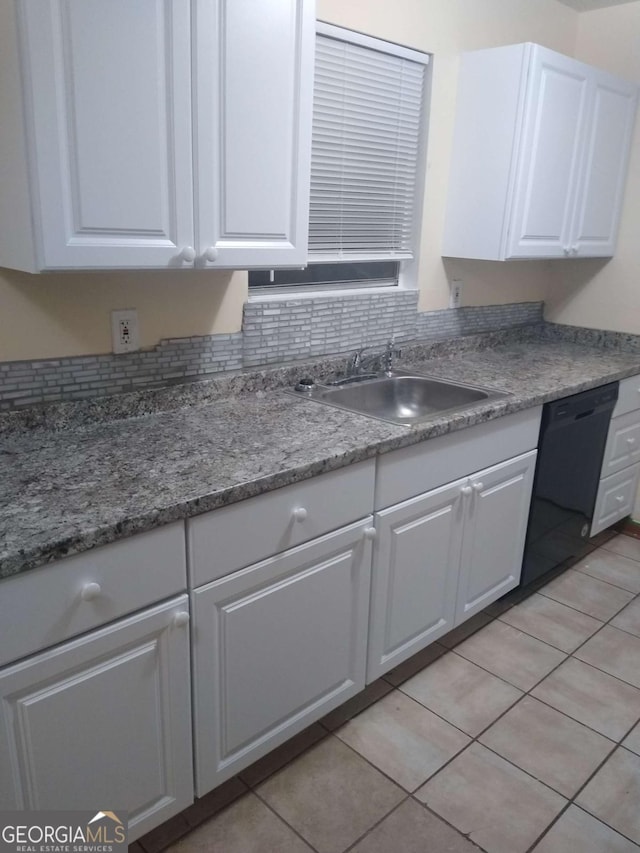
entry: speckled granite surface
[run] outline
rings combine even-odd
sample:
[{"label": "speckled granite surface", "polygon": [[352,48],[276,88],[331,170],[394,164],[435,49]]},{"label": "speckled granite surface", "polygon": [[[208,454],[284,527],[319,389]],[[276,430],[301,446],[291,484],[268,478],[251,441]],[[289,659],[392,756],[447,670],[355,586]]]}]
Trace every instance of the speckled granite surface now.
[{"label": "speckled granite surface", "polygon": [[[126,420],[109,420],[107,403],[97,404],[102,416],[90,419],[87,408],[53,419],[54,430],[45,429],[46,418],[36,418],[35,423],[5,422],[0,444],[0,577],[5,577],[64,556],[178,519],[210,510],[371,456],[498,417],[640,372],[640,349],[634,343],[619,349],[571,343],[552,331],[533,327],[511,335],[493,333],[462,341],[407,348],[400,365],[434,375],[509,391],[512,396],[437,418],[414,428],[393,425],[293,397],[280,390],[304,369],[288,367],[268,374],[252,374],[247,385],[240,376],[216,382],[216,389],[181,385],[178,398],[167,389],[164,412],[158,395],[143,402],[139,410],[152,412]],[[340,368],[339,359],[321,364],[322,370]]]}]

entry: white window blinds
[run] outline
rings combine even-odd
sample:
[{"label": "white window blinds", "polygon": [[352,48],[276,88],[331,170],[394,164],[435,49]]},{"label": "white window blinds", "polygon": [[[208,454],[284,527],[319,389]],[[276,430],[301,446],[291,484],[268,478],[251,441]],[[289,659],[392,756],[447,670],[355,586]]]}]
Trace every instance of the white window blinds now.
[{"label": "white window blinds", "polygon": [[[415,232],[421,203],[422,116],[426,55],[417,54],[422,62],[318,33],[316,45],[311,181],[309,250],[309,261],[398,260],[412,257],[417,237]],[[399,48],[400,53],[413,53]]]}]

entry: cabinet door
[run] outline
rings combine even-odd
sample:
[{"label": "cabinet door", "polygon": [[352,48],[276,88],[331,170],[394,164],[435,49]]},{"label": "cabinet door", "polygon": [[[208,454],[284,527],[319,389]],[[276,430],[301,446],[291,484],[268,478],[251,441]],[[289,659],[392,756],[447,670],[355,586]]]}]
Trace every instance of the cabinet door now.
[{"label": "cabinet door", "polygon": [[193,595],[194,623],[196,786],[199,797],[364,688],[365,682],[367,630],[370,578],[371,545],[364,532],[372,523],[371,517],[275,556],[198,589]]},{"label": "cabinet door", "polygon": [[596,69],[590,69],[589,93],[590,111],[588,126],[585,134],[583,158],[579,181],[579,188],[571,239],[571,254],[575,256],[613,256],[622,204],[637,103],[637,87]]},{"label": "cabinet door", "polygon": [[515,176],[513,204],[505,254],[507,258],[561,257],[568,253],[581,146],[587,113],[589,67],[572,59],[534,45],[532,49],[523,121]]},{"label": "cabinet door", "polygon": [[520,577],[537,450],[479,472],[471,477],[471,493],[467,499],[463,545],[456,611],[456,625],[465,620],[516,586]]},{"label": "cabinet door", "polygon": [[461,489],[467,482],[466,478],[404,502],[376,514],[377,539],[374,552],[367,680],[371,681],[409,657],[452,628],[455,609],[455,600],[462,538],[463,504]]},{"label": "cabinet door", "polygon": [[307,257],[313,69],[315,21],[313,0],[220,0],[195,0],[196,89],[195,166],[200,265],[235,267],[305,265]]},{"label": "cabinet door", "polygon": [[96,809],[104,805],[129,812],[130,842],[189,805],[193,800],[189,674],[187,596],[176,599],[0,671],[0,810],[55,810]]},{"label": "cabinet door", "polygon": [[193,243],[193,213],[190,82],[190,0],[52,0],[46,3],[28,0],[19,6],[23,16],[25,85],[32,104],[32,164],[40,211],[41,269],[164,266],[181,263],[177,257],[181,247]]}]

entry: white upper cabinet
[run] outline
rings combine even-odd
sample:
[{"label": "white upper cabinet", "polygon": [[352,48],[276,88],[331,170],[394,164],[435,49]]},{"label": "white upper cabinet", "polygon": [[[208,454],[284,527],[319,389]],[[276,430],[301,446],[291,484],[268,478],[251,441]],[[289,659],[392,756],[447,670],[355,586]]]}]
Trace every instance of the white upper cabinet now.
[{"label": "white upper cabinet", "polygon": [[492,260],[596,256],[605,257],[614,253],[637,102],[636,86],[578,61],[531,43],[469,53],[462,57],[443,255]]},{"label": "white upper cabinet", "polygon": [[78,268],[250,267],[302,264],[306,261],[314,35],[313,0],[198,0],[50,0],[16,0],[3,4],[0,14],[0,105],[3,117],[0,139],[6,175],[0,200],[0,265],[33,271]]},{"label": "white upper cabinet", "polygon": [[205,264],[232,267],[256,266],[305,265],[307,259],[315,26],[314,1],[304,0],[199,0],[195,3],[195,150],[197,230],[198,255]]}]

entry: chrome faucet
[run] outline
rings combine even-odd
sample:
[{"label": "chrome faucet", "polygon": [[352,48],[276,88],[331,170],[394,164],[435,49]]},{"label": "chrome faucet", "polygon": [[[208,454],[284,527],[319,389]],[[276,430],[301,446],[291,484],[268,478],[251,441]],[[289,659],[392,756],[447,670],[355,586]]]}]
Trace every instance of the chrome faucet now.
[{"label": "chrome faucet", "polygon": [[[384,351],[377,350],[371,353],[370,358],[375,358],[379,359],[382,371],[388,374],[392,371],[394,357],[400,357],[401,351],[395,348],[395,335],[387,343]],[[374,350],[374,347],[362,347],[354,352],[350,358],[348,366],[348,372],[349,376],[358,375],[362,370],[363,354],[369,350]]]}]

